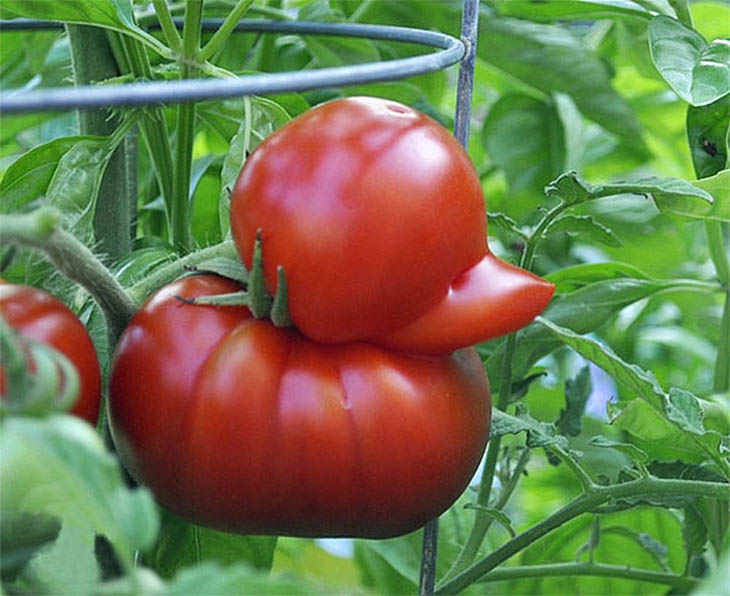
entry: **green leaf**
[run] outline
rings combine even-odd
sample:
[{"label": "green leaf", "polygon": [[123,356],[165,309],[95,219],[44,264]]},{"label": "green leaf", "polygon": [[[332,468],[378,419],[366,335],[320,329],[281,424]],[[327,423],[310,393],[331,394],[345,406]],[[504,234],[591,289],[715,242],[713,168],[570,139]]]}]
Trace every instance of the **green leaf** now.
[{"label": "green leaf", "polygon": [[663,403],[658,406],[641,399],[635,399],[628,402],[622,402],[618,405],[611,405],[612,415],[611,423],[622,430],[629,432],[637,440],[639,445],[653,458],[663,460],[670,458],[679,457],[685,461],[698,463],[713,460],[726,477],[730,477],[730,466],[720,451],[722,435],[714,431],[706,431],[702,434],[697,434],[687,431],[668,416]]},{"label": "green leaf", "polygon": [[588,360],[599,366],[615,380],[625,386],[628,390],[644,399],[656,407],[660,407],[665,394],[655,377],[651,372],[643,370],[636,365],[627,363],[608,347],[600,344],[595,340],[579,335],[567,328],[559,326],[540,316],[537,321],[544,326],[564,343]]},{"label": "green leaf", "polygon": [[42,419],[11,418],[4,421],[0,434],[0,501],[3,512],[20,512],[58,516],[64,524],[105,535],[115,547],[117,554],[131,566],[135,551],[150,547],[159,527],[153,499],[145,489],[130,490],[124,484],[118,463],[104,448],[100,438],[91,426],[72,416],[59,415]]},{"label": "green leaf", "polygon": [[653,18],[649,25],[649,37],[651,56],[658,70],[665,80],[684,101],[696,106],[709,104],[730,93],[730,40],[717,40],[708,45],[701,35],[673,18],[660,15]]},{"label": "green leaf", "polygon": [[708,531],[705,522],[700,514],[693,504],[690,504],[683,509],[684,515],[682,527],[685,550],[689,561],[696,556],[701,555],[705,550],[708,537]]},{"label": "green leaf", "polygon": [[[543,317],[558,325],[566,327],[579,334],[584,334],[595,330],[626,306],[662,292],[686,287],[687,280],[662,280],[619,278],[592,283],[554,299],[544,312]],[[524,377],[536,362],[562,345],[562,341],[549,330],[538,323],[534,322],[520,332],[513,360],[513,373],[515,380]],[[487,372],[490,378],[499,378],[504,350],[504,342],[486,361]]]},{"label": "green leaf", "polygon": [[37,146],[20,156],[7,168],[0,184],[0,210],[7,212],[19,211],[26,204],[44,194],[62,157],[79,142],[100,142],[102,138],[85,136],[72,136],[59,138]]},{"label": "green leaf", "polygon": [[730,502],[726,499],[715,499],[703,498],[693,502],[693,507],[698,513],[707,529],[707,537],[717,557],[721,557],[727,532],[730,527]]},{"label": "green leaf", "polygon": [[483,13],[479,23],[479,42],[477,49],[479,58],[548,95],[558,92],[570,95],[582,114],[622,138],[628,146],[633,147],[640,153],[644,152],[641,127],[632,108],[612,87],[608,68],[598,57],[590,53],[580,40],[563,27],[533,23],[516,19],[494,16]]},{"label": "green leaf", "polygon": [[640,533],[628,528],[624,526],[613,526],[602,529],[603,535],[613,534],[617,534],[628,538],[642,547],[645,551],[651,555],[658,565],[666,571],[670,571],[666,563],[666,560],[669,552],[667,546],[654,538],[651,534],[644,532]]},{"label": "green leaf", "polygon": [[532,20],[543,21],[613,18],[625,16],[637,17],[649,20],[652,15],[641,3],[630,0],[546,0],[542,2],[536,2],[532,0],[511,0],[497,5],[497,9],[501,15],[518,17]]},{"label": "green leaf", "polygon": [[563,232],[593,241],[595,243],[600,243],[614,247],[620,247],[622,243],[618,236],[610,229],[597,221],[591,215],[581,215],[567,214],[559,217],[553,221],[546,231],[546,233],[555,232]]},{"label": "green leaf", "polygon": [[95,0],[91,2],[87,0],[65,0],[61,2],[54,0],[3,0],[0,10],[0,18],[4,19],[25,18],[65,22],[90,25],[96,25],[128,34],[145,43],[162,54],[167,54],[165,46],[136,25],[131,0]]},{"label": "green leaf", "polygon": [[92,227],[96,201],[104,172],[115,147],[111,146],[106,138],[81,140],[62,156],[48,186],[46,197],[48,203],[58,208],[63,215],[65,224],[80,238],[88,242],[92,237],[93,231]]},{"label": "green leaf", "polygon": [[492,230],[496,228],[507,234],[517,236],[526,241],[528,237],[527,234],[520,229],[520,227],[514,219],[503,213],[499,212],[490,212],[487,217],[488,220],[488,224]]},{"label": "green leaf", "polygon": [[[224,159],[221,174],[221,190],[219,206],[219,218],[222,238],[228,237],[230,231],[230,195],[244,163],[248,155],[258,144],[275,130],[290,120],[290,116],[282,106],[272,100],[257,97],[243,100],[238,117],[240,121],[236,134],[231,138],[228,151]],[[250,109],[246,109],[245,104],[250,100]]]},{"label": "green leaf", "polygon": [[45,547],[56,540],[62,527],[58,519],[52,516],[41,514],[34,514],[3,511],[3,515],[0,518],[0,551],[3,555],[0,559],[0,577],[5,581],[12,581],[23,567],[33,556],[40,549]]},{"label": "green leaf", "polygon": [[623,194],[636,194],[652,197],[660,208],[665,201],[672,201],[676,204],[685,204],[693,206],[697,203],[706,202],[710,207],[714,201],[713,196],[705,190],[682,179],[667,177],[649,176],[626,181],[617,181],[600,185],[594,185],[587,182],[574,172],[568,172],[549,184],[545,190],[547,197],[555,196],[561,198],[569,204],[573,204]]},{"label": "green leaf", "polygon": [[617,262],[604,262],[600,263],[587,263],[566,267],[544,276],[556,286],[556,294],[563,294],[586,286],[592,283],[614,279],[629,278],[644,280],[648,280],[648,276],[636,267],[627,263]]},{"label": "green leaf", "polygon": [[184,567],[213,562],[226,566],[239,562],[244,562],[257,569],[267,570],[271,568],[277,539],[275,536],[249,536],[222,532],[189,523],[163,510],[158,541],[154,548],[145,559],[146,563],[164,578],[171,578]]},{"label": "green leaf", "polygon": [[523,432],[527,433],[526,442],[527,446],[534,448],[556,445],[564,449],[568,448],[567,438],[558,434],[557,427],[553,424],[537,421],[528,414],[523,406],[518,405],[516,415],[511,415],[496,409],[493,412],[492,424],[490,432],[490,438]]},{"label": "green leaf", "polygon": [[642,463],[646,463],[649,459],[647,453],[635,445],[630,443],[618,442],[609,439],[602,435],[596,435],[589,440],[589,445],[605,448],[611,448],[625,453],[631,460]]},{"label": "green leaf", "polygon": [[565,385],[565,397],[566,405],[565,409],[561,409],[560,415],[556,423],[556,425],[560,433],[570,436],[577,436],[581,433],[582,427],[582,419],[585,412],[585,407],[592,390],[592,385],[589,366],[585,366],[578,373],[574,379],[567,379]]},{"label": "green leaf", "polygon": [[660,210],[692,218],[705,219],[730,222],[730,169],[726,169],[712,176],[694,181],[693,185],[714,197],[714,204],[710,205],[699,201],[687,201],[670,197],[664,197],[662,201],[656,204]]},{"label": "green leaf", "polygon": [[689,106],[687,113],[687,134],[696,176],[702,178],[713,176],[725,168],[728,164],[728,154],[726,141],[730,127],[730,94],[712,103],[701,107]]},{"label": "green leaf", "polygon": [[492,106],[484,123],[481,134],[482,142],[488,153],[492,162],[504,171],[512,192],[529,191],[539,193],[546,183],[559,174],[565,168],[565,143],[563,127],[559,115],[551,102],[538,100],[526,95],[511,94],[503,96]]},{"label": "green leaf", "polygon": [[83,528],[70,524],[64,524],[58,538],[51,548],[40,552],[28,565],[24,571],[24,575],[31,577],[45,587],[51,594],[92,594],[99,580],[99,570],[94,552],[94,531],[89,528]]}]

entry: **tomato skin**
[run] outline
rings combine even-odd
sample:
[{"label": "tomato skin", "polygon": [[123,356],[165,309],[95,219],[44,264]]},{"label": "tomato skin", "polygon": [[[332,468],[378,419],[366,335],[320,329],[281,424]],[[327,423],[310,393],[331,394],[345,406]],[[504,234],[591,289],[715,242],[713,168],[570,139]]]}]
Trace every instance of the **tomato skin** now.
[{"label": "tomato skin", "polygon": [[260,227],[268,291],[276,290],[276,267],[282,264],[287,276],[291,321],[306,335],[316,341],[337,342],[367,339],[397,329],[435,305],[446,294],[450,282],[480,259],[486,250],[486,219],[480,181],[466,153],[448,131],[424,114],[396,102],[373,98],[360,97],[337,100],[316,107],[276,131],[255,149],[244,166],[232,194],[231,223],[233,237],[242,259],[250,268],[255,234]]},{"label": "tomato skin", "polygon": [[80,394],[70,412],[94,425],[98,418],[101,389],[101,380],[99,364],[95,348],[85,327],[72,311],[56,298],[42,290],[29,286],[13,284],[0,279],[0,313],[9,325],[25,337],[47,344],[65,355],[75,367],[79,375],[80,383]]},{"label": "tomato skin", "polygon": [[278,329],[265,320],[254,320],[244,307],[193,306],[176,300],[173,295],[192,297],[234,290],[236,284],[211,276],[196,276],[175,282],[153,297],[132,320],[117,349],[110,385],[110,423],[120,454],[137,478],[149,486],[161,503],[187,520],[233,532],[306,536],[390,537],[412,531],[443,512],[463,492],[478,464],[488,438],[491,412],[488,383],[480,359],[471,348],[440,357],[405,355],[362,343],[327,345],[312,342],[294,329]]},{"label": "tomato skin", "polygon": [[284,125],[260,144],[245,163],[233,191],[231,203],[231,229],[240,257],[250,269],[256,232],[261,231],[264,269],[268,291],[275,293],[278,267],[284,267],[288,284],[288,303],[292,322],[304,335],[321,342],[366,341],[415,353],[441,354],[517,330],[526,325],[547,306],[555,286],[525,271],[502,263],[490,254],[486,240],[486,214],[480,180],[464,149],[448,131],[424,114],[396,102],[375,98],[353,97],[322,104]]}]

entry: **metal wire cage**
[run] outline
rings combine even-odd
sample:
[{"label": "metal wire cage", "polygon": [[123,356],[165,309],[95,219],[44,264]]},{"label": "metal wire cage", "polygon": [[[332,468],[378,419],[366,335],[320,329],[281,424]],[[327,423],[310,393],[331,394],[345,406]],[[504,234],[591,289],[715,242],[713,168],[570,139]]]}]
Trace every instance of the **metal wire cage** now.
[{"label": "metal wire cage", "polygon": [[[230,79],[193,79],[174,81],[137,82],[125,84],[46,88],[32,91],[4,90],[0,94],[0,115],[5,116],[41,112],[108,107],[127,107],[154,104],[170,104],[245,96],[305,91],[403,79],[412,76],[441,70],[459,63],[454,135],[464,147],[468,142],[478,23],[478,0],[463,0],[461,40],[439,32],[404,27],[360,24],[245,20],[238,23],[234,31],[240,32],[335,36],[404,42],[437,49],[437,51],[417,56],[380,62],[273,74],[259,74]],[[424,529],[420,594],[432,594],[434,589],[438,520],[433,520]],[[15,19],[0,21],[0,33],[7,31],[54,29],[64,27],[61,22]],[[203,30],[217,30],[221,20],[210,19],[203,22]]]}]

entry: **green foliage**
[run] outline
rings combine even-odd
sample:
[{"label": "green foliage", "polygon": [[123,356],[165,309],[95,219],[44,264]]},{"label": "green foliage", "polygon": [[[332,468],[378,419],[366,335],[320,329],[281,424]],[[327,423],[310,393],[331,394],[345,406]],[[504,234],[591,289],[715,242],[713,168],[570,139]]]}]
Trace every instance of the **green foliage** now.
[{"label": "green foliage", "polygon": [[[541,317],[516,335],[477,346],[490,378],[495,405],[487,463],[467,492],[440,519],[437,589],[458,579],[466,594],[641,593],[722,593],[730,572],[730,410],[727,392],[730,367],[730,250],[730,10],[725,2],[709,0],[493,0],[480,3],[470,155],[482,178],[489,214],[490,247],[499,255],[533,268],[556,284],[556,296]],[[93,428],[62,415],[34,420],[12,416],[0,422],[0,576],[3,593],[298,594],[347,593],[416,593],[420,581],[421,532],[384,541],[356,541],[352,558],[334,556],[313,540],[232,535],[188,524],[156,506],[146,488],[130,488],[117,460]],[[80,132],[76,113],[0,115],[0,214],[27,212],[47,203],[61,210],[65,228],[93,249],[117,232],[96,201],[113,150],[124,150],[129,197],[111,197],[129,202],[128,252],[107,262],[116,279],[139,300],[153,281],[185,274],[184,264],[246,280],[246,270],[230,257],[229,194],[247,157],[263,139],[291,118],[332,97],[361,94],[387,97],[415,106],[447,126],[453,126],[456,68],[404,80],[282,95],[198,102],[192,131],[177,129],[177,106],[152,106],[113,113],[118,130]],[[180,79],[187,68],[166,44],[167,36],[144,28],[157,19],[145,0],[1,0],[0,19],[33,18],[101,27],[114,53],[119,72],[94,84]],[[254,35],[235,31],[197,65],[201,76],[234,76],[348,65],[417,55],[429,50],[391,41],[292,35]],[[459,35],[461,0],[255,0],[247,17],[405,25]],[[73,75],[68,35],[62,31],[0,32],[0,84],[4,91],[70,85]],[[33,249],[7,246],[0,240],[1,277],[40,285],[62,297],[89,324],[107,372],[113,348],[104,322],[85,289],[67,281]],[[181,249],[171,224],[174,201],[186,200],[191,246]],[[203,17],[225,17],[237,2],[205,2]],[[605,492],[661,480],[667,483],[601,500]],[[192,167],[188,177],[173,157],[179,148],[189,150]],[[182,18],[185,3],[159,2]],[[184,190],[173,201],[171,187]]]}]

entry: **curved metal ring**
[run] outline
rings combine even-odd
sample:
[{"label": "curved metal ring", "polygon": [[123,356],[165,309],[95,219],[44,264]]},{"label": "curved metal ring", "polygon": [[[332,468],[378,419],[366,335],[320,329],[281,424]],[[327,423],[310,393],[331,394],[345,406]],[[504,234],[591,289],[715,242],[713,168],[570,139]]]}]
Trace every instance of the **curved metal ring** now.
[{"label": "curved metal ring", "polygon": [[[5,114],[92,108],[115,106],[135,106],[158,103],[177,103],[251,95],[282,93],[394,80],[443,69],[459,62],[465,54],[465,47],[461,41],[442,33],[404,27],[356,24],[248,20],[240,22],[235,29],[240,32],[289,33],[363,38],[412,43],[441,49],[432,54],[374,63],[318,69],[307,71],[252,75],[233,79],[194,79],[175,81],[142,82],[103,86],[96,85],[43,89],[27,92],[17,91],[0,94],[0,113]],[[0,30],[38,29],[55,28],[61,24],[38,21],[0,21]],[[215,26],[215,22],[209,21],[207,26]]]}]

